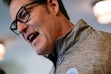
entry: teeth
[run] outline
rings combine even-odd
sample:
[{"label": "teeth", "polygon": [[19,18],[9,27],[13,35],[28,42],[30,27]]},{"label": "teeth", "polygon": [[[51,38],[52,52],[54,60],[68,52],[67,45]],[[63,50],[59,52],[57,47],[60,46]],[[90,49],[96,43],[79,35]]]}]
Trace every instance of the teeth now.
[{"label": "teeth", "polygon": [[29,41],[31,42],[40,34],[38,32],[34,34],[29,37]]},{"label": "teeth", "polygon": [[32,39],[34,35],[31,35],[29,38],[29,40],[33,40]]}]

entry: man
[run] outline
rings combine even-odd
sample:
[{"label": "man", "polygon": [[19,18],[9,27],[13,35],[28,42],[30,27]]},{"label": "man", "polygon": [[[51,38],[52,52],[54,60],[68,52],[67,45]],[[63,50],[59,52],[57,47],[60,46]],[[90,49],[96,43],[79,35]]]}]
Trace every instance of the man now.
[{"label": "man", "polygon": [[10,11],[11,17],[13,21],[10,27],[10,28],[14,33],[18,35],[20,34],[26,41],[30,43],[30,45],[34,48],[38,55],[42,55],[47,57],[53,61],[55,65],[55,74],[111,74],[111,34],[109,33],[104,32],[95,30],[90,26],[83,20],[81,20],[75,25],[68,20],[67,13],[64,14],[65,11],[63,6],[63,11],[61,8],[61,0],[6,0],[6,2],[8,2]]}]

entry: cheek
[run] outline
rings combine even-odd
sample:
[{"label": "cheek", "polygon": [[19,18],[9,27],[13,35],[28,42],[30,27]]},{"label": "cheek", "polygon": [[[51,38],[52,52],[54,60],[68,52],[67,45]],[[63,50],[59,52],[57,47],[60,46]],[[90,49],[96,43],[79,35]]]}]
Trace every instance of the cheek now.
[{"label": "cheek", "polygon": [[33,14],[33,18],[32,18],[34,22],[35,20],[35,23],[39,26],[43,26],[48,25],[46,24],[50,21],[49,17],[50,17],[47,12],[43,11],[39,12],[36,12],[34,16]]},{"label": "cheek", "polygon": [[[31,14],[30,15],[32,16],[30,16],[31,20],[35,20],[37,22],[43,21],[45,16],[45,13],[42,9],[38,8],[39,9],[35,9],[35,11],[31,12]],[[37,10],[37,11],[36,12],[36,10]],[[43,14],[43,12],[44,12],[44,13]]]}]

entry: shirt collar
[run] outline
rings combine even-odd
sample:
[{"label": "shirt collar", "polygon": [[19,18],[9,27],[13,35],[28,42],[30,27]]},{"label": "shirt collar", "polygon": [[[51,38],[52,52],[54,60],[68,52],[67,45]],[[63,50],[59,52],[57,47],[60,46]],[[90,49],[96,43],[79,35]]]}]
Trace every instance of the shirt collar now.
[{"label": "shirt collar", "polygon": [[[57,39],[56,44],[56,51],[58,55],[59,56],[63,54],[65,52],[71,47],[74,45],[77,45],[75,44],[79,42],[80,44],[88,35],[91,31],[90,31],[92,27],[90,27],[82,18],[70,31],[63,36]],[[79,45],[79,44],[78,43],[78,45]]]}]

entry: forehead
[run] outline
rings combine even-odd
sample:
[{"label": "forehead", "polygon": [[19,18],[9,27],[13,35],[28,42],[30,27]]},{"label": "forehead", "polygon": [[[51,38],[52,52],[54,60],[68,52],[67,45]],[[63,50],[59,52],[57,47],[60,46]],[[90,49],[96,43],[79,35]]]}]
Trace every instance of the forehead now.
[{"label": "forehead", "polygon": [[30,0],[12,0],[12,1],[9,8],[10,12],[10,13],[12,20],[14,20],[18,11],[21,7],[22,6],[25,4],[30,3],[32,1]]}]

